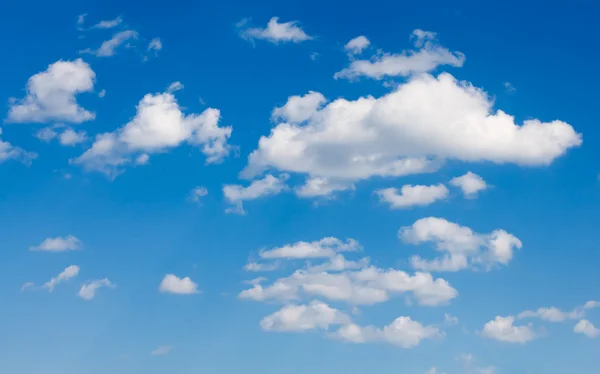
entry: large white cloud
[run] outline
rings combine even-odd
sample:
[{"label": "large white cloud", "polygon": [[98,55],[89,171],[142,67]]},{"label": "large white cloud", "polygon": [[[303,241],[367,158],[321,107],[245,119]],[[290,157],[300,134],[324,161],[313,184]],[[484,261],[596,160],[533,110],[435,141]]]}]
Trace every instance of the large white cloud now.
[{"label": "large white cloud", "polygon": [[515,317],[511,316],[503,317],[498,315],[495,319],[486,323],[482,331],[482,336],[504,342],[513,343],[525,343],[536,338],[536,334],[530,324],[528,325],[516,326],[514,325]]},{"label": "large white cloud", "polygon": [[287,188],[285,182],[288,178],[288,174],[282,174],[278,177],[271,175],[266,175],[263,179],[259,179],[252,182],[247,188],[240,185],[225,185],[223,188],[223,194],[225,198],[232,206],[232,207],[225,209],[227,213],[245,214],[246,213],[243,207],[243,201],[248,200],[254,200],[266,196],[278,194]]},{"label": "large white cloud", "polygon": [[240,29],[240,36],[245,39],[252,41],[259,39],[265,40],[275,44],[286,42],[292,42],[297,43],[312,39],[312,37],[306,34],[300,26],[298,21],[292,21],[280,23],[278,17],[272,17],[265,28],[253,27],[248,27],[249,20],[246,19],[237,24]]},{"label": "large white cloud", "polygon": [[322,302],[317,301],[313,301],[306,305],[288,305],[261,320],[260,324],[263,330],[270,331],[302,331],[318,329],[326,329],[331,325],[347,324],[351,322],[350,317]]},{"label": "large white cloud", "polygon": [[26,89],[27,93],[23,99],[12,99],[7,119],[11,122],[43,122],[58,121],[78,123],[95,119],[95,114],[79,106],[76,100],[76,94],[93,91],[95,79],[95,74],[88,64],[81,59],[77,59],[73,61],[64,61],[60,60],[48,66],[47,70],[36,74],[29,78]]},{"label": "large white cloud", "polygon": [[242,177],[251,178],[270,169],[307,175],[308,179],[323,178],[330,182],[351,184],[355,181],[376,176],[399,176],[437,170],[444,159],[472,162],[488,161],[498,164],[510,163],[525,166],[546,166],[572,148],[581,145],[581,136],[567,123],[557,120],[545,122],[535,119],[526,120],[521,124],[516,123],[513,117],[500,110],[493,111],[493,102],[483,90],[473,87],[470,83],[458,81],[449,74],[443,73],[438,76],[420,75],[397,87],[394,91],[379,98],[368,96],[353,101],[338,99],[323,106],[319,93],[312,92],[302,97],[294,96],[276,114],[282,121],[273,128],[268,136],[261,137],[257,149],[250,154],[247,166],[242,173]]},{"label": "large white cloud", "polygon": [[145,95],[138,104],[135,117],[122,127],[112,132],[99,134],[90,149],[73,161],[89,170],[100,171],[114,177],[120,173],[126,165],[133,164],[136,157],[144,154],[159,153],[186,143],[200,147],[207,158],[207,163],[214,163],[220,161],[229,154],[230,146],[226,143],[232,132],[232,127],[219,127],[220,113],[219,109],[209,108],[199,114],[184,114],[181,109],[174,95],[170,92]]},{"label": "large white cloud", "polygon": [[403,227],[399,231],[399,237],[407,243],[418,244],[429,242],[434,244],[437,251],[446,253],[442,256],[429,261],[418,256],[411,257],[411,263],[414,268],[425,271],[456,271],[471,267],[478,267],[487,270],[498,264],[507,265],[513,257],[514,250],[522,247],[521,241],[513,235],[501,229],[495,230],[488,234],[481,234],[473,232],[469,227],[461,226],[441,218],[429,217],[417,220],[410,226]]},{"label": "large white cloud", "polygon": [[[448,65],[456,67],[461,67],[465,60],[465,56],[459,52],[452,52],[436,42],[436,34],[418,29],[412,32],[411,38],[413,39],[416,50],[412,50],[404,51],[398,54],[380,53],[374,56],[370,59],[360,60],[352,60],[349,66],[334,75],[335,78],[344,78],[351,79],[364,76],[376,79],[380,79],[399,76],[405,77],[414,74],[424,73],[432,71],[442,65]],[[351,40],[346,46],[346,49],[354,53],[358,53],[364,49],[369,44],[369,40],[356,40],[359,38]]]},{"label": "large white cloud", "polygon": [[395,188],[386,188],[375,191],[380,198],[382,202],[389,204],[391,209],[399,209],[408,208],[416,206],[424,206],[429,205],[437,201],[447,198],[449,190],[442,184],[428,186],[422,185],[404,185],[399,190]]}]

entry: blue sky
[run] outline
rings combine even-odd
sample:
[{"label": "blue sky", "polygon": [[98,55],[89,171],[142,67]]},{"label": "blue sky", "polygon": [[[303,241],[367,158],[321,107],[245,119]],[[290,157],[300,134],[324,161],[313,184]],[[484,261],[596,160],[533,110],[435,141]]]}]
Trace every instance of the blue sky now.
[{"label": "blue sky", "polygon": [[285,373],[528,374],[597,373],[595,354],[600,348],[600,255],[595,247],[600,200],[596,83],[600,81],[596,67],[597,3],[581,0],[569,5],[513,2],[491,5],[473,1],[379,4],[248,2],[153,4],[111,1],[8,4],[0,15],[3,48],[0,93],[3,103],[0,148],[0,222],[3,229],[0,256],[0,373]]}]

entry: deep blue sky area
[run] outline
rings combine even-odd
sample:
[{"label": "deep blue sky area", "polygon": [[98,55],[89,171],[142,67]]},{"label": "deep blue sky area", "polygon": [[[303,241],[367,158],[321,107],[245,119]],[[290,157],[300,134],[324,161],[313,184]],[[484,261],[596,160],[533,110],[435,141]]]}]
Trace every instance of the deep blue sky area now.
[{"label": "deep blue sky area", "polygon": [[[236,1],[215,2],[11,1],[0,6],[0,114],[0,373],[23,374],[366,373],[389,374],[595,374],[600,346],[600,258],[597,241],[600,218],[600,131],[598,126],[600,3],[596,1],[445,1],[416,2]],[[396,172],[397,162],[418,159],[430,165],[411,172]],[[360,35],[368,41],[353,51],[349,42]],[[218,122],[208,117],[218,109]]]}]

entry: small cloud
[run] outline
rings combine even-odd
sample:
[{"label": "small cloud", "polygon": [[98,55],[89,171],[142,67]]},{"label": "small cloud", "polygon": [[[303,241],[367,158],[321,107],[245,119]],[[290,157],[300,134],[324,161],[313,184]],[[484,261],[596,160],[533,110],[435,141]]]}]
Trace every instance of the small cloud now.
[{"label": "small cloud", "polygon": [[200,202],[201,198],[206,196],[208,194],[208,190],[203,186],[195,186],[197,187],[193,188],[189,195],[188,200],[191,202],[196,202],[196,203]]},{"label": "small cloud", "polygon": [[37,131],[35,135],[36,138],[44,142],[48,143],[58,135],[57,132],[54,131],[52,127],[46,127]]},{"label": "small cloud", "polygon": [[85,13],[77,16],[77,25],[82,27],[85,21],[85,17],[87,16],[87,13]]},{"label": "small cloud", "polygon": [[283,23],[279,23],[279,17],[272,17],[265,28],[255,27],[246,27],[250,23],[249,19],[244,19],[235,25],[241,30],[240,35],[242,38],[252,42],[259,39],[268,41],[274,44],[285,42],[289,42],[298,43],[304,41],[313,39],[313,37],[307,35],[299,25],[299,21],[291,21]]},{"label": "small cloud", "polygon": [[171,346],[165,345],[157,348],[151,352],[151,355],[157,356],[161,355],[165,355],[171,352],[172,348]]},{"label": "small cloud", "polygon": [[60,134],[59,139],[61,145],[66,146],[73,146],[83,142],[87,139],[87,135],[85,131],[78,132],[70,128],[69,128]]},{"label": "small cloud", "polygon": [[510,83],[508,82],[504,82],[504,84],[503,84],[505,88],[507,93],[511,94],[515,92],[516,92],[516,88]]},{"label": "small cloud", "polygon": [[[112,20],[102,20],[90,28],[92,29],[108,29],[116,27],[122,24],[123,20],[122,16],[119,16]],[[78,20],[78,25],[79,23],[79,18]]]},{"label": "small cloud", "polygon": [[95,50],[88,48],[80,51],[79,53],[84,54],[89,54],[94,55],[98,57],[106,57],[115,56],[117,48],[129,41],[134,40],[138,38],[138,33],[133,30],[124,30],[113,35],[111,39],[103,42],[99,48]]},{"label": "small cloud", "polygon": [[106,90],[104,89],[102,90],[98,93],[98,97],[102,98],[105,97],[106,93]]},{"label": "small cloud", "polygon": [[147,153],[143,153],[136,158],[135,163],[138,165],[144,165],[148,163],[150,157]]},{"label": "small cloud", "polygon": [[178,81],[176,81],[172,83],[168,86],[167,92],[171,93],[182,90],[184,87],[184,85],[180,82]]},{"label": "small cloud", "polygon": [[320,54],[316,52],[314,52],[309,55],[311,56],[309,56],[312,61],[316,61]]},{"label": "small cloud", "polygon": [[155,51],[157,52],[161,50],[163,46],[160,38],[153,38],[149,43],[147,49],[147,51]]},{"label": "small cloud", "polygon": [[357,37],[356,37],[349,41],[344,47],[347,53],[351,54],[349,55],[354,55],[362,53],[362,51],[370,45],[370,41],[364,36],[362,35]]},{"label": "small cloud", "polygon": [[23,284],[20,290],[22,292],[28,289],[35,287],[35,284],[32,282],[27,282]]},{"label": "small cloud", "polygon": [[85,300],[92,300],[95,296],[96,291],[103,287],[114,288],[117,286],[110,282],[108,278],[103,278],[105,279],[96,280],[83,285],[80,289],[78,296]]},{"label": "small cloud", "polygon": [[200,293],[197,289],[197,284],[192,281],[189,277],[180,278],[172,274],[167,274],[163,279],[159,287],[159,291],[162,292],[176,294],[186,295]]},{"label": "small cloud", "polygon": [[82,248],[82,243],[79,239],[72,235],[61,237],[49,238],[45,239],[42,243],[37,246],[30,247],[30,250],[35,251],[35,250],[53,252],[60,252],[74,250],[78,250]]},{"label": "small cloud", "polygon": [[75,265],[71,265],[66,268],[59,274],[55,277],[52,278],[42,286],[52,292],[55,287],[62,282],[70,279],[77,276],[79,274],[80,268]]}]

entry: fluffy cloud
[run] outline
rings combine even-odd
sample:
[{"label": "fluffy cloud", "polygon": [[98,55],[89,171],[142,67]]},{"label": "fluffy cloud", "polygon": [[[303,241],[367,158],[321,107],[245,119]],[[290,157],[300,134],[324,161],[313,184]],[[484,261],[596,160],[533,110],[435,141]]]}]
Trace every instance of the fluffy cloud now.
[{"label": "fluffy cloud", "polygon": [[79,52],[81,53],[90,54],[94,55],[98,57],[109,57],[115,55],[118,48],[126,43],[131,40],[136,40],[139,36],[137,32],[133,30],[125,30],[114,34],[112,38],[103,42],[99,48],[95,50],[88,48]]},{"label": "fluffy cloud", "polygon": [[350,317],[336,309],[330,307],[326,304],[318,301],[314,301],[306,305],[287,305],[278,311],[264,318],[260,323],[261,328],[266,331],[302,331],[318,329],[322,329],[326,330],[331,325],[350,324]]},{"label": "fluffy cloud", "polygon": [[162,292],[177,294],[195,294],[200,292],[197,289],[197,284],[192,281],[189,277],[179,278],[172,274],[167,274],[163,279],[159,287],[159,291]]},{"label": "fluffy cloud", "polygon": [[276,248],[268,250],[261,250],[260,257],[264,259],[299,259],[332,257],[338,253],[343,252],[361,250],[360,244],[353,239],[348,239],[344,242],[338,238],[332,237],[327,237],[320,240],[311,242],[306,242],[302,241]]},{"label": "fluffy cloud", "polygon": [[478,192],[484,190],[488,187],[487,183],[478,175],[473,173],[469,171],[465,174],[459,177],[454,177],[450,182],[451,186],[460,187],[465,197],[470,198],[476,197]]},{"label": "fluffy cloud", "polygon": [[[90,28],[94,29],[108,29],[116,27],[122,24],[123,20],[122,16],[119,16],[112,20],[102,20]],[[83,18],[81,18],[81,22],[80,23],[78,18],[78,24],[82,24],[83,22]]]},{"label": "fluffy cloud", "polygon": [[193,188],[188,197],[189,201],[194,202],[200,202],[201,198],[207,196],[208,194],[208,190],[203,186],[195,186],[197,187]]},{"label": "fluffy cloud", "polygon": [[79,106],[75,96],[80,93],[93,91],[95,79],[95,74],[88,64],[79,58],[73,61],[64,61],[60,60],[48,66],[47,70],[36,74],[29,78],[26,89],[27,93],[24,99],[12,99],[8,115],[8,122],[38,122],[61,121],[79,123],[94,119],[96,115]]},{"label": "fluffy cloud", "polygon": [[122,127],[112,132],[99,134],[90,149],[73,161],[87,169],[104,172],[108,175],[114,177],[120,173],[127,164],[131,164],[136,156],[143,154],[159,153],[178,146],[185,142],[201,147],[201,151],[207,156],[207,163],[215,163],[220,161],[229,154],[230,148],[227,141],[231,134],[232,127],[219,127],[220,113],[219,109],[209,108],[200,114],[184,114],[172,93],[146,94],[139,103],[135,117]]},{"label": "fluffy cloud", "polygon": [[351,324],[345,325],[335,332],[334,336],[340,339],[354,343],[361,343],[381,341],[400,347],[408,349],[418,346],[422,340],[436,338],[444,335],[437,327],[431,326],[425,326],[409,317],[402,316],[396,319],[389,325],[382,328],[378,328],[371,326],[362,327],[355,324]]},{"label": "fluffy cloud", "polygon": [[354,184],[344,181],[337,182],[327,178],[318,177],[314,178],[310,178],[306,180],[305,184],[295,189],[296,195],[302,198],[325,197],[330,197],[335,191],[342,191],[355,188]]},{"label": "fluffy cloud", "polygon": [[105,279],[96,280],[83,285],[78,292],[78,296],[85,300],[92,300],[95,296],[96,291],[102,287],[115,288],[116,286],[110,282],[108,278],[103,278]]},{"label": "fluffy cloud", "polygon": [[245,39],[251,41],[258,39],[265,40],[275,44],[286,42],[292,42],[297,43],[312,39],[312,37],[306,34],[299,25],[299,21],[292,21],[283,23],[279,23],[279,17],[272,17],[265,28],[252,27],[248,27],[249,20],[243,20],[237,25],[240,29],[240,36]]},{"label": "fluffy cloud", "polygon": [[590,338],[595,338],[599,336],[600,336],[600,329],[597,328],[588,320],[583,319],[578,322],[575,326],[573,331],[576,333],[580,333],[585,335]]},{"label": "fluffy cloud", "polygon": [[531,119],[520,125],[515,122],[513,117],[500,110],[493,112],[493,102],[485,92],[466,82],[461,82],[444,72],[438,76],[420,75],[397,87],[394,91],[379,98],[369,96],[350,101],[341,98],[322,106],[319,94],[312,92],[302,97],[294,96],[276,114],[283,120],[273,128],[268,136],[261,137],[257,149],[250,154],[247,166],[242,173],[243,177],[252,178],[269,169],[304,174],[310,179],[317,178],[350,184],[356,181],[377,176],[399,176],[437,170],[445,158],[473,163],[485,161],[501,164],[510,163],[526,166],[546,166],[571,148],[581,145],[581,136],[568,124],[558,120],[547,122]]},{"label": "fluffy cloud", "polygon": [[594,301],[588,301],[582,306],[577,306],[571,311],[563,311],[555,307],[541,307],[534,311],[529,310],[519,313],[517,317],[520,319],[527,318],[539,318],[542,320],[550,322],[561,322],[568,320],[581,319],[585,314],[587,310],[600,307],[600,302]]},{"label": "fluffy cloud", "polygon": [[407,243],[418,244],[429,242],[434,243],[437,251],[447,253],[443,256],[432,260],[425,260],[418,256],[411,257],[411,264],[416,269],[427,271],[457,271],[470,267],[482,267],[487,270],[497,264],[507,265],[513,257],[514,248],[519,249],[523,246],[521,241],[513,235],[503,230],[495,230],[488,234],[475,233],[469,228],[448,221],[442,218],[429,217],[417,220],[410,226],[403,227],[399,231],[399,237]]},{"label": "fluffy cloud", "polygon": [[82,131],[78,132],[70,128],[69,128],[60,134],[59,139],[61,145],[68,146],[72,146],[84,142],[87,138],[86,132]]},{"label": "fluffy cloud", "polygon": [[[31,164],[33,159],[37,158],[37,154],[33,152],[29,152],[19,147],[17,147],[8,142],[4,141],[0,139],[0,163],[11,159],[18,160],[27,165]],[[0,127],[0,135],[2,135],[2,130]]]},{"label": "fluffy cloud", "polygon": [[266,263],[262,263],[251,261],[244,266],[244,270],[252,272],[267,272],[276,270],[280,267],[278,262]]},{"label": "fluffy cloud", "polygon": [[[452,52],[446,48],[439,45],[435,39],[435,33],[418,30],[414,30],[412,36],[416,50],[404,51],[398,54],[383,53],[366,60],[355,60],[351,61],[350,66],[333,75],[336,79],[341,78],[352,79],[363,76],[379,80],[388,77],[393,77],[400,76],[405,77],[410,75],[429,72],[442,65],[448,65],[456,67],[461,67],[465,60],[465,56],[459,52]],[[365,45],[365,39],[355,43]]]},{"label": "fluffy cloud", "polygon": [[243,207],[243,201],[248,200],[254,200],[266,196],[279,194],[279,193],[287,188],[285,182],[288,178],[288,174],[282,174],[278,177],[274,177],[273,175],[267,175],[262,179],[253,181],[247,188],[240,185],[225,185],[223,188],[223,192],[225,199],[234,206],[225,210],[228,213],[245,214],[245,211]]},{"label": "fluffy cloud", "polygon": [[149,43],[147,49],[147,51],[152,51],[157,52],[161,50],[162,48],[162,43],[160,38],[153,38]]},{"label": "fluffy cloud", "polygon": [[514,325],[515,317],[511,316],[504,317],[498,316],[494,320],[487,322],[484,326],[482,333],[483,336],[503,342],[514,343],[525,343],[537,337],[531,325],[517,326]]},{"label": "fluffy cloud", "polygon": [[82,248],[82,243],[79,239],[72,235],[62,237],[46,238],[42,243],[37,246],[30,247],[30,250],[36,250],[52,252],[60,252],[74,250],[78,250]]},{"label": "fluffy cloud", "polygon": [[395,188],[388,188],[375,191],[382,201],[388,203],[392,209],[397,209],[408,208],[416,206],[423,206],[428,205],[440,200],[447,198],[449,190],[442,184],[428,186],[422,185],[403,185],[399,191]]},{"label": "fluffy cloud", "polygon": [[362,53],[362,51],[370,45],[370,42],[366,37],[361,35],[350,40],[344,47],[344,48],[349,54],[354,55]]},{"label": "fluffy cloud", "polygon": [[75,265],[71,265],[66,268],[59,274],[57,276],[52,278],[42,286],[52,292],[56,286],[62,282],[70,279],[77,276],[79,274],[80,268]]},{"label": "fluffy cloud", "polygon": [[309,91],[305,96],[293,96],[289,97],[285,105],[281,107],[276,107],[272,113],[272,119],[275,121],[279,119],[290,121],[292,123],[301,123],[310,119],[327,101],[325,97],[320,93],[312,91]]}]

